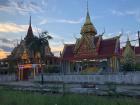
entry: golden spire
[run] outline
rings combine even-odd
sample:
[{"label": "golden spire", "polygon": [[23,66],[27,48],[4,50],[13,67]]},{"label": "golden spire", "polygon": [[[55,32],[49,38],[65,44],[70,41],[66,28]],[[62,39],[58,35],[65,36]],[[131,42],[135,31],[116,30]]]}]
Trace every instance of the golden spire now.
[{"label": "golden spire", "polygon": [[88,0],[87,1],[87,12],[88,10]]},{"label": "golden spire", "polygon": [[31,17],[30,15],[29,26],[31,26]]},{"label": "golden spire", "polygon": [[88,0],[87,1],[87,13],[85,22],[81,30],[81,33],[82,35],[86,33],[91,33],[91,35],[96,35],[97,34],[97,30],[96,29],[92,23],[90,18],[88,4]]},{"label": "golden spire", "polygon": [[32,28],[31,23],[31,15],[29,21],[29,26],[26,37],[25,38],[26,40],[34,37]]},{"label": "golden spire", "polygon": [[87,1],[87,13],[86,20],[85,24],[91,24],[90,16],[89,13],[88,4],[88,0]]}]

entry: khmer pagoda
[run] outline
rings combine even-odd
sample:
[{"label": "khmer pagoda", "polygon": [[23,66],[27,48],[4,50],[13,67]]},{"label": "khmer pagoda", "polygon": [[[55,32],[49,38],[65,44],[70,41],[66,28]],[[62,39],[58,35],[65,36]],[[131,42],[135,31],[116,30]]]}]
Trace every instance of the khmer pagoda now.
[{"label": "khmer pagoda", "polygon": [[65,44],[64,47],[61,58],[62,58],[62,70],[67,73],[73,72],[82,73],[86,72],[88,73],[107,72],[115,72],[119,70],[120,62],[120,36],[113,37],[108,39],[103,39],[103,35],[99,35],[94,25],[91,21],[89,11],[87,7],[87,13],[84,25],[82,26],[80,34],[81,34],[81,38],[79,38],[77,39],[75,44]]},{"label": "khmer pagoda", "polygon": [[[31,17],[30,15],[29,27],[27,33],[27,34],[24,39],[21,39],[20,43],[15,47],[11,53],[11,54],[8,58],[11,63],[16,67],[12,68],[17,70],[18,80],[24,80],[30,78],[28,77],[33,77],[37,74],[41,72],[41,61],[40,57],[41,59],[41,54],[38,52],[34,52],[29,48],[30,42],[31,44],[33,40],[36,36],[33,33],[32,27],[31,24]],[[44,46],[44,51],[43,49],[45,56],[44,54],[45,60],[44,65],[52,65],[56,63],[58,63],[59,59],[53,55],[52,51],[51,53],[51,47],[50,49],[49,42],[47,46]]]},{"label": "khmer pagoda", "polygon": [[139,46],[135,46],[131,45],[131,41],[130,41],[128,36],[125,47],[124,46],[121,50],[122,57],[121,58],[121,65],[122,63],[125,68],[123,69],[127,69],[127,68],[131,71],[136,69],[140,69],[140,65],[139,67],[140,63],[140,36],[139,38],[140,33],[138,30],[138,38]]}]

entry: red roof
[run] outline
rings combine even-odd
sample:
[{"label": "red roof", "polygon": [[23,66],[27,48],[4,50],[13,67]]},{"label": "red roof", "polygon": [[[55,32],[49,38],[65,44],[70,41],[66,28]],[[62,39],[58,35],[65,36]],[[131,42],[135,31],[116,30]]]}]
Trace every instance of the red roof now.
[{"label": "red roof", "polygon": [[[102,40],[100,44],[99,51],[99,55],[102,56],[110,56],[114,54],[115,54],[115,50],[116,44],[117,39],[114,38],[110,39]],[[119,49],[118,48],[118,50],[119,50]]]},{"label": "red roof", "polygon": [[74,52],[75,44],[65,44],[63,51],[62,58],[63,56],[63,58],[68,60],[69,58],[69,60],[73,58],[74,56]]},{"label": "red roof", "polygon": [[140,47],[135,47],[135,54],[140,54]]},{"label": "red roof", "polygon": [[95,36],[95,39],[93,39],[96,47],[99,40],[99,36],[97,36],[96,38]]},{"label": "red roof", "polygon": [[[116,49],[117,39],[118,38],[110,38],[112,39],[107,39],[105,40],[101,39],[101,41],[99,45],[99,49],[96,55],[96,53],[84,53],[77,55],[79,54],[74,54],[74,52],[75,44],[67,44],[64,46],[63,55],[62,53],[62,58],[68,60],[86,59],[97,58],[106,58],[116,54],[120,54],[120,46],[119,44],[118,49]],[[98,35],[97,38],[96,36],[94,42],[96,46],[97,49],[97,44],[99,40],[99,39]]]}]

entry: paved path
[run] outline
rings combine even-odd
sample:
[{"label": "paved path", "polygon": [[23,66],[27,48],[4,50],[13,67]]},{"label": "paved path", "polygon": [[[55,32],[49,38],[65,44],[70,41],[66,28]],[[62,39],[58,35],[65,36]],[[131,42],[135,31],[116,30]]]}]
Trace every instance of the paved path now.
[{"label": "paved path", "polygon": [[0,85],[7,85],[20,86],[35,86],[35,83],[34,83],[30,81],[16,81],[12,82],[8,82],[0,83]]}]

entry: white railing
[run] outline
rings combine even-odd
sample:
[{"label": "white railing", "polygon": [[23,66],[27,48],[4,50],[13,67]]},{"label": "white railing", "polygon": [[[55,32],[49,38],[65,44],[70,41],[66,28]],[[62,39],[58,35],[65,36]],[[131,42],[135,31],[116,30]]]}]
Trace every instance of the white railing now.
[{"label": "white railing", "polygon": [[[87,82],[91,83],[104,84],[108,82],[111,82],[119,84],[140,84],[140,72],[131,72],[124,74],[125,73],[110,74],[98,75],[100,74],[92,75],[75,75],[71,74],[67,75],[57,74],[53,75],[55,74],[52,75],[50,74],[48,75],[44,75],[44,81],[51,82],[58,82],[73,83],[82,83]],[[36,76],[34,79],[34,81],[40,81],[41,79],[41,77],[40,76]]]},{"label": "white railing", "polygon": [[7,75],[0,75],[0,82],[2,82],[15,81],[16,79],[16,78],[15,74],[11,74]]}]

